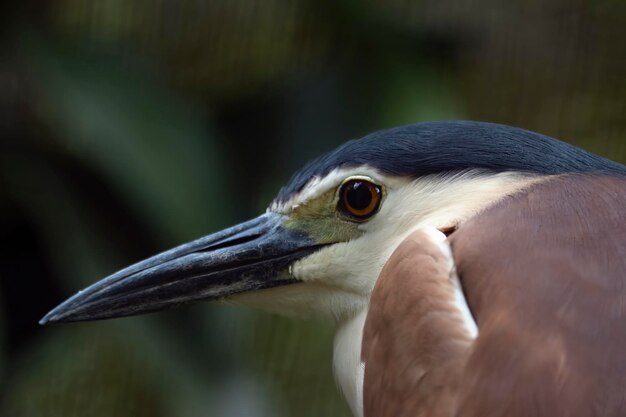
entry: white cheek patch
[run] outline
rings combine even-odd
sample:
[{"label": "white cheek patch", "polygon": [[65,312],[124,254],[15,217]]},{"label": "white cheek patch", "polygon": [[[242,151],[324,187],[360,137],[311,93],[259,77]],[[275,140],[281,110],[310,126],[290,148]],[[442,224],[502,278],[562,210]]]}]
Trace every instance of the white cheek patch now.
[{"label": "white cheek patch", "polygon": [[[386,189],[379,213],[358,227],[363,233],[357,238],[325,247],[293,264],[291,270],[292,275],[301,281],[321,284],[333,289],[338,294],[360,297],[368,299],[383,267],[399,244],[417,229],[432,228],[432,237],[435,242],[445,242],[446,236],[440,230],[456,226],[502,198],[542,179],[514,173],[487,175],[466,173],[448,177],[427,177],[414,180],[404,178],[384,177],[380,181]],[[458,302],[468,321],[471,316],[464,300],[462,289],[457,277],[456,285]],[[333,303],[333,316],[339,318],[353,313],[352,308],[346,309],[339,303]],[[337,174],[337,178],[359,173],[354,171]],[[475,325],[468,324],[468,329],[475,334]]]},{"label": "white cheek patch", "polygon": [[[400,243],[416,229],[432,228],[433,241],[442,242],[447,238],[440,230],[456,226],[488,206],[540,179],[513,173],[486,175],[466,173],[448,177],[427,177],[415,180],[387,176],[380,181],[386,189],[380,210],[374,217],[358,227],[363,233],[358,238],[326,247],[313,254],[294,263],[292,273],[299,280],[325,284],[339,292],[368,298],[385,263]],[[457,281],[459,306],[462,306],[462,289]],[[337,310],[333,315],[340,317],[345,313]],[[462,308],[467,313],[469,309]],[[466,314],[468,319],[472,314]]]}]

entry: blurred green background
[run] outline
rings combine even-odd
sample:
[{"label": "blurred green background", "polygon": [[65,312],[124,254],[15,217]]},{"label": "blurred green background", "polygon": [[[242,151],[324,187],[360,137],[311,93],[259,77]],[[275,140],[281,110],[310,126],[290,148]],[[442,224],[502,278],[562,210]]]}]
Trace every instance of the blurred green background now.
[{"label": "blurred green background", "polygon": [[204,304],[138,318],[41,328],[36,321],[48,310],[80,288],[132,262],[260,213],[295,169],[313,157],[345,141],[380,128],[426,120],[461,118],[508,123],[555,136],[616,160],[626,162],[626,2],[619,0],[412,1],[218,0],[53,0],[3,3],[0,9],[0,213],[2,241],[0,293],[0,416],[74,416],[349,416],[348,410],[336,390],[331,371],[332,329],[331,323],[296,321],[238,307]]}]

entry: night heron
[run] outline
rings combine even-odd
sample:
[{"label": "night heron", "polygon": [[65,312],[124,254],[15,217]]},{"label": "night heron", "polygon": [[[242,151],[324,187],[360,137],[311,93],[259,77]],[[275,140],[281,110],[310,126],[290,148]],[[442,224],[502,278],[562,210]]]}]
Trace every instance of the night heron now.
[{"label": "night heron", "polygon": [[474,122],[432,122],[384,130],[347,143],[303,168],[282,188],[265,213],[254,219],[180,246],[126,268],[81,291],[43,317],[41,324],[102,319],[145,313],[200,300],[227,300],[288,314],[326,316],[337,322],[333,359],[336,378],[355,416],[453,415],[474,416],[626,416],[626,167],[543,135],[508,126]]}]

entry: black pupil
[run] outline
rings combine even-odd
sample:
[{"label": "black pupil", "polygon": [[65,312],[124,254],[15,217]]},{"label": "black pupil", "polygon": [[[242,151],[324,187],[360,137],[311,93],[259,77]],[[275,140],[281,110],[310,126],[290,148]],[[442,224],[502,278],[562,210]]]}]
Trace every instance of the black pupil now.
[{"label": "black pupil", "polygon": [[346,201],[350,207],[356,210],[363,210],[368,207],[371,203],[372,199],[372,194],[368,186],[360,181],[355,181],[348,185],[345,197],[346,197]]}]

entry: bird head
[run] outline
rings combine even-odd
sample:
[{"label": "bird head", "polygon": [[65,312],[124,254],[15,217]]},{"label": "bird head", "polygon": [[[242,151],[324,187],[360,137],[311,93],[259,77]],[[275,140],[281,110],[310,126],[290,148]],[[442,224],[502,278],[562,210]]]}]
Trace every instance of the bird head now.
[{"label": "bird head", "polygon": [[406,236],[419,227],[430,226],[449,233],[465,220],[489,205],[548,175],[611,169],[611,162],[556,140],[528,131],[495,124],[472,122],[431,122],[381,131],[347,143],[304,167],[280,191],[265,213],[249,221],[179,246],[133,265],[99,281],[65,301],[45,316],[40,323],[94,320],[141,314],[202,300],[231,301],[289,314],[303,315],[322,314],[340,321],[366,306],[381,269],[393,251]]}]

